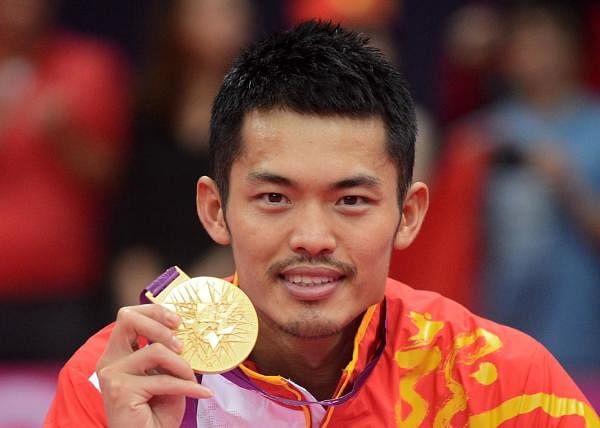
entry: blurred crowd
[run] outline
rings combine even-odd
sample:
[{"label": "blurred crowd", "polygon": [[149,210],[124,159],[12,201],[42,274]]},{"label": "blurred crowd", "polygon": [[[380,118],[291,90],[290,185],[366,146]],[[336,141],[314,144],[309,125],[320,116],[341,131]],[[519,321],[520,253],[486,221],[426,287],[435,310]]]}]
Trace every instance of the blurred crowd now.
[{"label": "blurred crowd", "polygon": [[419,136],[415,178],[427,182],[432,190],[431,207],[421,235],[410,250],[394,254],[390,274],[414,287],[439,291],[482,315],[528,332],[548,347],[574,376],[599,379],[591,394],[600,394],[600,121],[600,5],[592,1],[532,1],[289,0],[281,2],[250,0],[187,0],[143,2],[134,30],[142,47],[130,48],[117,39],[70,29],[60,11],[68,1],[36,0],[0,0],[0,335],[0,362],[63,361],[94,331],[111,320],[117,307],[137,303],[140,290],[168,266],[179,265],[191,275],[225,276],[234,270],[229,249],[214,245],[197,220],[195,208],[196,178],[210,173],[207,146],[211,102],[234,56],[257,35],[314,17],[340,22],[364,32],[406,73],[418,103]]}]

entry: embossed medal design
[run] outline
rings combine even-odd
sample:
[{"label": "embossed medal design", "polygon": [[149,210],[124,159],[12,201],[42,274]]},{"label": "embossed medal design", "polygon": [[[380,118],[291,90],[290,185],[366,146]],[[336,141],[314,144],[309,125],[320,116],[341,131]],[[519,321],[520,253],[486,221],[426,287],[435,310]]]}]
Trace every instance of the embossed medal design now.
[{"label": "embossed medal design", "polygon": [[187,280],[166,289],[157,296],[150,299],[155,303],[162,304],[177,313],[183,321],[174,334],[183,342],[182,356],[197,373],[222,373],[228,371],[242,363],[252,351],[258,335],[258,320],[256,312],[250,300],[242,290],[230,283],[221,279],[210,277],[195,277]]}]

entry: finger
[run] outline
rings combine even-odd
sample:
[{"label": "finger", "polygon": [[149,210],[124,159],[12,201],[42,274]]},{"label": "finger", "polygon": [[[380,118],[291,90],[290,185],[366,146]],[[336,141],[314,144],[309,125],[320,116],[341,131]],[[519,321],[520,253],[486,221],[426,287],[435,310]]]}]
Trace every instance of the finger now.
[{"label": "finger", "polygon": [[[134,310],[137,312],[157,321],[171,328],[177,328],[181,322],[180,317],[173,311],[162,305],[150,303],[152,304],[145,304],[126,307],[121,308],[119,312],[123,311]],[[119,314],[117,316],[118,319]]]},{"label": "finger", "polygon": [[195,375],[189,364],[177,354],[160,343],[156,342],[149,345],[133,353],[113,364],[113,370],[131,374],[144,375],[153,370],[158,369],[163,373],[167,373],[178,378],[196,381]]},{"label": "finger", "polygon": [[158,342],[171,349],[176,352],[180,352],[182,347],[181,343],[173,334],[172,330],[178,326],[181,321],[175,313],[159,305],[153,304],[121,308],[118,313],[116,322],[107,345],[104,358],[111,361],[127,355],[135,350],[135,346],[138,336],[142,336],[146,338],[151,342]]},{"label": "finger", "polygon": [[[108,418],[114,422],[120,420],[124,422],[118,426],[141,426],[146,424],[140,423],[130,423],[137,418],[146,419],[152,415],[161,419],[165,418],[169,419],[169,415],[182,414],[185,406],[185,401],[181,399],[186,396],[198,399],[211,397],[213,394],[211,390],[193,381],[181,379],[165,374],[150,376],[140,376],[121,373],[108,378],[100,378],[100,384],[102,395]],[[175,425],[169,424],[165,426],[179,426],[179,422]],[[112,427],[118,423],[111,423]],[[180,421],[179,416],[174,418]],[[124,421],[130,421],[126,425]],[[176,411],[178,406],[180,411]]]},{"label": "finger", "polygon": [[[140,386],[146,385],[146,383],[140,383],[136,380],[166,376],[176,379],[197,384],[197,380],[192,369],[186,361],[160,343],[154,343],[117,361],[110,365],[98,369],[97,373],[102,391],[110,392],[110,396],[114,397],[129,396],[129,391],[142,396],[144,401],[151,397],[146,392],[156,394],[160,392],[149,389],[139,390]],[[158,374],[147,375],[151,371]]]},{"label": "finger", "polygon": [[182,395],[194,398],[208,398],[213,396],[213,392],[208,388],[194,381],[186,380],[165,374],[161,374],[150,376],[132,376],[127,379],[131,388],[143,392],[145,398],[149,400],[152,397],[164,395]]}]

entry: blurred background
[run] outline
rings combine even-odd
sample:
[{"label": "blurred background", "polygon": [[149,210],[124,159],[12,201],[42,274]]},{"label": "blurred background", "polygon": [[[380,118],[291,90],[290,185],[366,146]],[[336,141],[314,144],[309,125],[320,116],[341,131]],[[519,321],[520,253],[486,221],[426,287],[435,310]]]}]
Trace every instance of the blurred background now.
[{"label": "blurred background", "polygon": [[195,215],[195,184],[198,177],[208,173],[207,142],[211,102],[230,63],[242,46],[258,37],[313,17],[339,22],[364,32],[405,72],[418,106],[419,136],[415,177],[430,184],[433,201],[421,235],[409,250],[392,255],[391,275],[415,287],[434,290],[454,299],[479,314],[526,331],[549,348],[581,386],[596,409],[600,408],[600,101],[600,5],[597,1],[331,0],[86,0],[0,0],[0,377],[0,427],[39,427],[52,397],[56,376],[62,363],[95,331],[112,320],[117,307],[137,303],[140,290],[168,266],[177,264],[192,275],[228,275],[233,269],[229,250],[212,244]]}]

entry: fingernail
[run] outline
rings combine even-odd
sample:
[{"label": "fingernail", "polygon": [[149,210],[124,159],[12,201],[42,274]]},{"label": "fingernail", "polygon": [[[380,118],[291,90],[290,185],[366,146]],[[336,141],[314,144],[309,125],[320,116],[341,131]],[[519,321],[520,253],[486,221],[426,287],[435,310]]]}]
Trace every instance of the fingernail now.
[{"label": "fingernail", "polygon": [[177,352],[181,352],[181,351],[183,348],[183,344],[181,340],[175,336],[172,336],[172,343],[173,349]]}]

